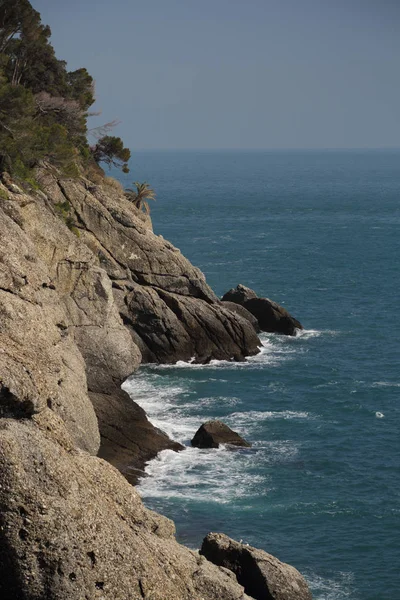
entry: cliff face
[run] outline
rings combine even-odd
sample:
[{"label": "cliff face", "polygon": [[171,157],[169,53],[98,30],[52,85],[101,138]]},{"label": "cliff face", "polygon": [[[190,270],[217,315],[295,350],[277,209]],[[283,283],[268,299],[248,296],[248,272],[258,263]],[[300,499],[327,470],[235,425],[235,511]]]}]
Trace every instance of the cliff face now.
[{"label": "cliff face", "polygon": [[[80,180],[60,180],[52,173],[43,169],[40,176],[43,191],[27,194],[6,179],[0,185],[0,597],[4,600],[137,600],[252,600],[246,593],[275,600],[310,600],[307,585],[295,569],[276,561],[271,572],[271,556],[251,548],[253,563],[247,560],[249,549],[229,539],[211,561],[175,542],[173,522],[145,508],[130,482],[135,482],[146,461],[165,448],[180,450],[180,446],[150,424],[143,410],[120,389],[121,382],[144,361],[174,362],[178,359],[204,361],[214,358],[239,360],[259,350],[253,322],[244,311],[235,312],[216,298],[200,271],[191,265],[172,245],[152,232],[150,220],[128,203],[122,193]],[[237,574],[229,560],[233,549],[244,561]],[[251,591],[255,572],[258,583],[256,594]]]},{"label": "cliff face", "polygon": [[[103,434],[101,451],[124,471],[131,466],[141,467],[161,449],[178,447],[149,423],[144,413],[120,388],[121,382],[139,366],[141,355],[129,332],[123,324],[114,300],[111,281],[94,254],[77,236],[72,233],[55,212],[53,200],[41,193],[34,196],[11,192],[2,185],[0,202],[1,252],[2,293],[0,330],[3,351],[0,355],[1,386],[20,403],[29,402],[31,414],[39,413],[46,406],[61,416],[78,447],[97,455],[100,442],[98,420]],[[128,471],[134,480],[134,471]]]},{"label": "cliff face", "polygon": [[[26,194],[14,186],[0,185],[0,596],[5,599],[146,598],[168,600],[210,598],[233,600],[245,597],[235,578],[174,541],[172,522],[145,509],[131,485],[111,465],[94,455],[98,453],[120,469],[131,482],[147,460],[163,449],[180,447],[149,423],[144,412],[119,388],[123,380],[136,370],[141,361],[174,361],[180,359],[240,358],[257,351],[258,340],[249,322],[223,307],[206,283],[203,275],[170,244],[152,233],[150,223],[117,192],[110,193],[86,181],[58,180],[51,172],[41,172],[42,192]],[[67,201],[69,214],[79,231],[79,237],[69,230],[56,211]]]},{"label": "cliff face", "polygon": [[0,544],[0,595],[3,600],[79,600],[86,599],[135,600],[145,598],[155,600],[238,600],[244,598],[242,587],[227,572],[175,542],[173,522],[144,508],[134,488],[107,462],[79,451],[62,422],[50,409],[31,419],[2,418],[0,422],[1,523]]},{"label": "cliff face", "polygon": [[91,249],[111,280],[115,300],[124,323],[130,332],[134,342],[141,350],[143,362],[173,362],[192,359],[199,362],[206,362],[213,358],[242,360],[246,355],[258,353],[258,339],[249,323],[225,308],[206,283],[203,273],[195,267],[174,247],[160,236],[154,234],[141,215],[125,197],[114,190],[105,191],[102,187],[69,180],[58,183],[47,176],[46,186],[53,202],[67,200],[81,234],[80,239]]},{"label": "cliff face", "polygon": [[[251,324],[224,307],[206,283],[204,275],[167,241],[153,233],[149,219],[134,207],[117,188],[94,185],[88,180],[60,180],[47,169],[39,172],[39,180],[46,195],[40,194],[23,206],[25,196],[9,194],[9,201],[4,203],[8,211],[17,211],[20,224],[49,270],[51,279],[67,314],[66,323],[85,362],[89,395],[97,415],[102,440],[100,455],[118,467],[133,482],[147,460],[164,448],[180,448],[149,424],[143,412],[119,387],[124,379],[138,368],[140,362],[175,362],[179,360],[241,359],[258,351],[259,341]],[[69,230],[56,213],[60,206],[68,206],[68,217],[74,224],[78,237]]]}]

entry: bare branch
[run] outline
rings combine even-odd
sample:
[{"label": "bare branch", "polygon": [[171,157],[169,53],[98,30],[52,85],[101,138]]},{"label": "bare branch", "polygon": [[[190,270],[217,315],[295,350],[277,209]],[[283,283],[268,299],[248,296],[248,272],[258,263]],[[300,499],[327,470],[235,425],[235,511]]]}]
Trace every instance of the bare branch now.
[{"label": "bare branch", "polygon": [[101,126],[88,130],[88,132],[89,136],[90,136],[96,140],[98,140],[106,136],[117,126],[121,123],[121,121],[117,119],[114,120]]}]

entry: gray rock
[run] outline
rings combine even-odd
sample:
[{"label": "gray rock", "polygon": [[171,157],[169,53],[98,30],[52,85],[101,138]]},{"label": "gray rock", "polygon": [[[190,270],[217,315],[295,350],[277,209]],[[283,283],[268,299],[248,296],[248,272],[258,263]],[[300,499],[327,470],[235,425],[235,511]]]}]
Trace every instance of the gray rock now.
[{"label": "gray rock", "polygon": [[84,361],[66,324],[67,318],[66,312],[58,294],[51,282],[52,278],[46,265],[40,258],[31,240],[21,228],[1,210],[0,205],[0,416],[32,416],[49,407],[62,418],[77,446],[92,453],[97,453],[100,440],[97,421],[92,405],[88,397]]},{"label": "gray rock", "polygon": [[[101,439],[101,453],[113,457],[113,462],[123,468],[128,458],[137,469],[143,469],[146,462],[162,449],[175,447],[173,442],[151,425],[142,411],[128,411],[133,402],[125,398],[118,388],[123,381],[137,369],[141,359],[141,353],[121,319],[113,294],[112,283],[104,269],[99,267],[97,258],[87,246],[68,229],[44,198],[10,194],[7,200],[0,198],[0,316],[0,341],[3,351],[0,355],[0,380],[2,385],[3,413],[8,415],[17,398],[27,413],[36,413],[48,406],[63,418],[79,447],[97,454],[100,441],[99,428],[108,432]],[[100,402],[91,402],[88,391],[93,399],[97,393],[107,398],[114,416],[125,412],[124,428],[120,427],[121,419],[116,420],[115,427]],[[151,442],[141,451],[134,434],[135,428],[141,431],[141,420]],[[55,188],[50,187],[49,192],[59,202],[65,198],[56,182],[52,179]]]},{"label": "gray rock", "polygon": [[140,477],[144,475],[143,468],[146,463],[161,451],[167,449],[179,451],[185,448],[180,444],[171,440],[166,434],[153,426],[148,420],[144,410],[140,407],[122,390],[116,387],[110,394],[89,392],[89,396],[92,402],[99,420],[100,431],[102,442],[99,453],[100,457],[105,459],[119,470],[131,484],[135,485]]},{"label": "gray rock", "polygon": [[297,329],[303,329],[301,323],[291,316],[289,312],[281,306],[267,298],[253,298],[248,300],[244,303],[244,307],[256,317],[262,331],[269,332],[278,333],[291,336],[295,335]]},{"label": "gray rock", "polygon": [[241,284],[240,284],[235,288],[230,289],[222,298],[222,301],[235,303],[241,305],[246,301],[250,299],[258,297],[255,291]]},{"label": "gray rock", "polygon": [[260,326],[256,317],[252,314],[243,306],[234,302],[227,301],[223,301],[223,305],[230,310],[234,312],[251,323],[256,333],[258,333],[261,331]]},{"label": "gray rock", "polygon": [[259,340],[247,321],[233,313],[226,310],[206,283],[203,273],[189,262],[178,250],[160,236],[155,235],[147,224],[143,222],[143,215],[122,195],[116,190],[108,190],[105,194],[100,185],[90,189],[80,181],[64,180],[57,185],[47,182],[46,193],[57,202],[61,190],[64,200],[67,199],[80,226],[82,239],[96,255],[100,264],[114,283],[113,290],[124,324],[131,330],[132,340],[142,353],[143,362],[175,362],[179,360],[206,362],[212,359],[240,360],[259,351]]},{"label": "gray rock", "polygon": [[220,444],[226,444],[243,447],[251,447],[251,444],[245,440],[236,432],[231,429],[225,424],[223,422],[216,420],[205,422],[201,427],[200,427],[191,441],[192,446],[200,448],[218,448]]},{"label": "gray rock", "polygon": [[23,190],[15,184],[9,174],[5,172],[4,171],[1,175],[0,179],[1,181],[8,190],[15,194],[23,194]]},{"label": "gray rock", "polygon": [[178,544],[174,538],[174,525],[170,520],[146,509],[134,488],[107,462],[76,450],[61,420],[48,409],[33,420],[0,419],[0,426],[0,563],[0,597],[4,600],[100,600],[140,600],[147,598],[154,600],[244,600],[243,588],[224,571],[196,553]]},{"label": "gray rock", "polygon": [[255,292],[249,288],[240,284],[235,288],[229,290],[222,298],[222,302],[231,302],[241,306],[251,313],[256,320],[261,331],[276,333],[293,336],[295,335],[297,329],[303,329],[301,323],[296,319],[284,308],[275,302],[267,298],[259,298]]},{"label": "gray rock", "polygon": [[239,582],[243,586],[246,593],[256,600],[311,600],[311,593],[305,580],[299,572],[293,567],[280,561],[275,557],[261,550],[239,543],[223,534],[211,533],[204,539],[200,552],[211,562],[229,569],[235,573]]}]

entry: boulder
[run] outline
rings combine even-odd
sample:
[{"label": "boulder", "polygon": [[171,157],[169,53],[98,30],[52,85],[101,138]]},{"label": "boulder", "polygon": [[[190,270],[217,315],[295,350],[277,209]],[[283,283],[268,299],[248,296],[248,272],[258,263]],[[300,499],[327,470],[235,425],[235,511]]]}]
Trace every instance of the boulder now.
[{"label": "boulder", "polygon": [[203,541],[200,553],[213,563],[226,568],[234,572],[239,583],[243,586],[246,593],[256,600],[312,600],[311,593],[303,576],[293,567],[280,561],[275,557],[261,550],[237,542],[224,534],[210,533]]},{"label": "boulder", "polygon": [[200,427],[191,441],[192,446],[200,448],[218,448],[220,444],[225,444],[242,447],[250,447],[252,445],[245,440],[236,432],[231,429],[225,424],[223,422],[216,420],[205,422],[201,427]]},{"label": "boulder", "polygon": [[261,330],[267,332],[277,333],[285,335],[294,336],[297,329],[304,329],[300,322],[290,315],[288,311],[278,304],[267,298],[253,298],[246,301],[244,307],[256,317],[259,323]]},{"label": "boulder", "polygon": [[222,298],[222,301],[227,302],[231,302],[237,304],[243,305],[247,300],[258,297],[255,291],[241,284],[240,284],[235,288],[233,288],[226,292]]},{"label": "boulder", "polygon": [[300,322],[290,315],[287,310],[275,302],[267,298],[259,298],[255,292],[249,288],[239,284],[237,287],[230,290],[222,297],[223,303],[227,302],[234,303],[243,307],[255,317],[261,331],[276,333],[293,336],[295,335],[297,329],[304,329]]},{"label": "boulder", "polygon": [[245,319],[251,323],[256,333],[258,333],[261,331],[259,323],[257,318],[252,314],[242,305],[229,301],[223,301],[223,305],[230,310]]}]

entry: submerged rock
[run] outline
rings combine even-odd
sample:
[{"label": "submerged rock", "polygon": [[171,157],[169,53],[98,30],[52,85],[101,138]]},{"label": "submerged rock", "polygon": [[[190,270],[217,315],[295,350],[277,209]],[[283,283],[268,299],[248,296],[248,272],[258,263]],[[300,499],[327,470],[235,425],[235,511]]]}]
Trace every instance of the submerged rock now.
[{"label": "submerged rock", "polygon": [[192,446],[200,448],[218,448],[220,444],[226,444],[243,447],[251,447],[251,444],[245,440],[236,432],[231,429],[225,424],[223,422],[216,420],[205,422],[201,427],[200,427],[191,441]]},{"label": "submerged rock", "polygon": [[280,561],[275,557],[261,550],[239,543],[223,534],[209,533],[203,541],[200,553],[213,563],[231,570],[236,576],[239,583],[243,586],[246,593],[256,600],[311,600],[312,596],[305,579],[294,567]]},{"label": "submerged rock", "polygon": [[277,303],[267,298],[259,298],[255,292],[249,288],[239,284],[237,287],[230,290],[222,297],[222,302],[233,302],[243,307],[255,317],[261,331],[276,333],[293,336],[295,335],[297,329],[303,329],[301,323],[296,319],[284,308]]}]

